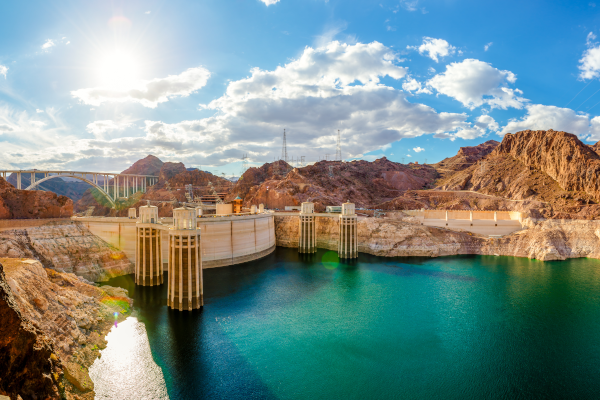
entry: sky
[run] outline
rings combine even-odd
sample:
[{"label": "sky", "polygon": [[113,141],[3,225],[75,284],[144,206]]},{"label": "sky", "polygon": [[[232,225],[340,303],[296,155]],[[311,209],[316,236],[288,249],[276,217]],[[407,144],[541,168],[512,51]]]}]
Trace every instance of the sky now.
[{"label": "sky", "polygon": [[434,163],[453,155],[463,146],[471,146],[525,129],[551,129],[572,132],[588,145],[600,140],[600,1],[511,1],[493,2],[446,0],[278,0],[54,1],[3,2],[0,6],[0,169],[36,169],[118,172],[151,153],[164,161],[183,162],[186,166],[239,176],[246,157],[247,165],[259,165],[281,158],[283,130],[287,131],[287,156],[310,162],[335,157],[339,129],[343,160],[386,158],[398,162]]}]

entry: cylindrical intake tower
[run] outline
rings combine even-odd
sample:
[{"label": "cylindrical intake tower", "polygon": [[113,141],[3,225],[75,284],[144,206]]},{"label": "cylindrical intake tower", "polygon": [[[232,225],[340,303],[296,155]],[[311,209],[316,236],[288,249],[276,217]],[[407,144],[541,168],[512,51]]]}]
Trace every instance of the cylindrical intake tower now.
[{"label": "cylindrical intake tower", "polygon": [[303,202],[301,205],[301,209],[299,219],[299,253],[314,253],[317,251],[316,244],[316,228],[314,212],[314,203],[310,202]]},{"label": "cylindrical intake tower", "polygon": [[139,207],[139,212],[140,216],[136,224],[136,257],[135,280],[136,284],[146,286],[153,286],[163,284],[162,246],[161,235],[162,227],[158,222],[158,208],[155,206],[148,205]]},{"label": "cylindrical intake tower", "polygon": [[173,210],[173,227],[169,229],[168,286],[168,307],[182,311],[197,309],[203,307],[203,287],[201,253],[200,236],[200,231],[197,227],[197,211],[193,208],[183,207]]},{"label": "cylindrical intake tower", "polygon": [[342,205],[342,212],[339,218],[339,232],[340,234],[338,251],[340,258],[358,258],[357,241],[358,237],[357,232],[357,217],[355,213],[355,204],[347,202]]}]

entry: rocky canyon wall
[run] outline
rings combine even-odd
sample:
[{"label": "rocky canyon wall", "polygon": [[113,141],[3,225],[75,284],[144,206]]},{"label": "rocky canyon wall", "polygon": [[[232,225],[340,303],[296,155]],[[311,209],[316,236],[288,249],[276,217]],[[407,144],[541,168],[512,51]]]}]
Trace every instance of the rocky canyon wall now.
[{"label": "rocky canyon wall", "polygon": [[109,286],[97,287],[70,273],[60,273],[44,267],[38,260],[26,259],[4,258],[0,260],[0,366],[9,365],[8,369],[0,368],[0,390],[16,399],[19,394],[23,400],[40,398],[94,399],[93,384],[87,370],[99,355],[99,351],[106,346],[105,336],[114,324],[116,312],[118,322],[129,316],[132,300],[128,298],[126,290]]},{"label": "rocky canyon wall", "polygon": [[50,222],[41,226],[0,231],[0,257],[23,258],[31,258],[38,259],[44,267],[53,269],[57,271],[73,273],[90,281],[104,281],[113,277],[133,273],[135,268],[123,252],[113,247],[100,238],[94,235],[79,222],[69,221],[61,221],[59,222]]},{"label": "rocky canyon wall", "polygon": [[[386,257],[419,256],[436,257],[450,255],[472,254],[481,255],[499,255],[525,257],[545,261],[584,257],[600,259],[600,221],[592,220],[544,220],[526,219],[524,223],[525,229],[500,238],[490,238],[474,234],[421,225],[415,218],[409,217],[399,218],[363,218],[358,223],[358,248],[360,252]],[[296,247],[298,243],[298,217],[275,217],[275,226],[278,246],[289,247]],[[336,250],[339,232],[336,218],[317,217],[317,247]]]}]

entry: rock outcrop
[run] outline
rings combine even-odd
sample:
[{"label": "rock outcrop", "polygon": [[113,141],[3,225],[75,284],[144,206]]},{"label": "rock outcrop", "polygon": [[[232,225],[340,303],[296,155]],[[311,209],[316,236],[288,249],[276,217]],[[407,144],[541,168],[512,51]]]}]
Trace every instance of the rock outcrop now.
[{"label": "rock outcrop", "polygon": [[53,269],[57,271],[73,273],[90,281],[105,281],[112,277],[133,273],[133,265],[124,254],[93,234],[79,222],[68,221],[66,222],[51,222],[41,226],[21,229],[8,230],[0,232],[0,257],[34,258],[40,261],[44,267]]},{"label": "rock outcrop", "polygon": [[[4,290],[12,300],[12,309],[18,310],[18,314],[13,313],[10,322],[4,314],[0,312],[0,330],[17,327],[21,324],[30,328],[28,332],[35,332],[39,345],[39,354],[23,351],[26,347],[15,350],[12,354],[25,357],[31,368],[15,360],[1,364],[10,366],[7,376],[18,377],[21,372],[28,377],[25,381],[15,380],[13,392],[3,389],[7,393],[18,393],[23,399],[32,398],[47,398],[57,398],[64,389],[66,399],[94,399],[93,384],[87,372],[89,368],[106,344],[104,337],[115,323],[129,316],[132,302],[124,289],[107,286],[95,287],[72,274],[60,273],[43,267],[39,261],[28,259],[0,259],[4,267],[5,277],[0,276],[0,291]],[[33,390],[29,396],[28,386],[35,383],[41,388]],[[16,336],[0,334],[0,344],[3,338]],[[0,386],[4,380],[0,380]]]},{"label": "rock outcrop", "polygon": [[456,155],[445,159],[436,164],[432,165],[440,172],[449,171],[459,171],[469,167],[492,152],[500,143],[494,140],[490,140],[476,146],[461,147]]},{"label": "rock outcrop", "polygon": [[29,191],[17,189],[0,177],[0,219],[60,218],[71,217],[73,213],[73,201],[65,196],[60,196],[54,193],[33,190]]},{"label": "rock outcrop", "polygon": [[0,394],[6,395],[15,400],[20,396],[23,400],[34,399],[59,398],[64,388],[61,387],[62,377],[62,364],[56,354],[57,352],[53,343],[41,330],[33,325],[23,314],[7,280],[3,264],[0,261],[0,367]]},{"label": "rock outcrop", "polygon": [[[420,256],[433,257],[470,254],[481,255],[499,255],[531,258],[545,261],[584,257],[600,259],[600,221],[572,220],[541,220],[528,218],[524,222],[524,229],[501,238],[490,238],[466,232],[456,231],[421,225],[417,219],[400,213],[388,218],[361,218],[358,223],[358,248],[360,252],[385,257]],[[317,217],[317,247],[336,250],[339,233],[338,222],[336,218]],[[278,217],[275,220],[277,246],[296,247],[298,243],[298,217]]]}]

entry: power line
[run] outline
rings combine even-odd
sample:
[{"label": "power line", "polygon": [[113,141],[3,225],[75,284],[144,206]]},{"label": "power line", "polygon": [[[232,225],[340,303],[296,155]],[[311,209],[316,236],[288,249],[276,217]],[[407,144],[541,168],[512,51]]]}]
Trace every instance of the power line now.
[{"label": "power line", "polygon": [[593,94],[576,108],[575,111],[584,104],[597,93],[600,92],[600,89],[599,89]]},{"label": "power line", "polygon": [[593,80],[589,80],[591,81],[582,89],[575,95],[576,96],[572,98],[564,107],[566,107],[584,90],[591,84]]}]

